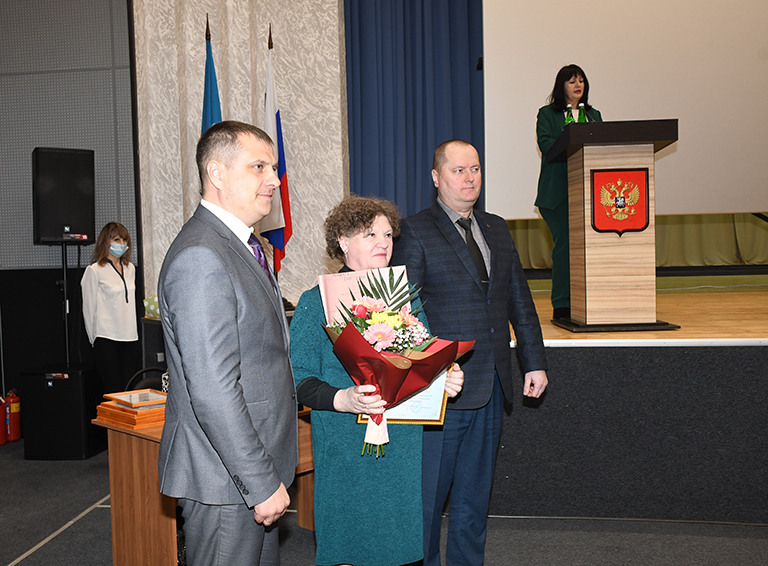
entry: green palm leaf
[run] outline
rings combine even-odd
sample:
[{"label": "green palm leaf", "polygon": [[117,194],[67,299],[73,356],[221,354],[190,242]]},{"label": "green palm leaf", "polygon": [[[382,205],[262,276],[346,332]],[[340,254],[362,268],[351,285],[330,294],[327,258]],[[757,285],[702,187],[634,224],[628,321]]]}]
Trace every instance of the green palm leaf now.
[{"label": "green palm leaf", "polygon": [[411,290],[409,283],[404,277],[404,273],[401,273],[395,280],[394,270],[391,268],[387,268],[389,272],[387,277],[380,271],[372,271],[366,276],[367,284],[362,279],[358,281],[359,292],[363,295],[382,300],[386,304],[388,308],[394,311],[400,310],[404,305],[408,304],[417,296],[418,292],[416,289]]}]

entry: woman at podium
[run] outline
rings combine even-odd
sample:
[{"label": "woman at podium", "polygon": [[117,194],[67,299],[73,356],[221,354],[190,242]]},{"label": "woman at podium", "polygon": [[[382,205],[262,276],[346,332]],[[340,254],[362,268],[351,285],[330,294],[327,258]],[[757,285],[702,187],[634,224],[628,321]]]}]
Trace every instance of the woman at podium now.
[{"label": "woman at podium", "polygon": [[111,222],[103,227],[97,239],[92,264],[86,268],[81,281],[83,300],[83,314],[86,331],[93,348],[94,361],[105,393],[123,391],[132,375],[140,368],[140,348],[138,340],[135,277],[135,267],[130,261],[131,238],[126,228],[121,223]]},{"label": "woman at podium", "polygon": [[552,289],[551,300],[553,308],[553,319],[570,319],[569,225],[568,227],[568,178],[566,162],[548,163],[546,157],[548,152],[565,127],[569,106],[572,121],[579,121],[579,105],[584,104],[584,115],[580,121],[595,122],[602,122],[601,113],[589,104],[589,82],[583,70],[574,63],[561,68],[557,74],[553,89],[548,99],[549,104],[539,109],[537,119],[537,140],[541,155],[541,165],[537,196],[535,203],[551,232],[554,244],[552,255]]}]

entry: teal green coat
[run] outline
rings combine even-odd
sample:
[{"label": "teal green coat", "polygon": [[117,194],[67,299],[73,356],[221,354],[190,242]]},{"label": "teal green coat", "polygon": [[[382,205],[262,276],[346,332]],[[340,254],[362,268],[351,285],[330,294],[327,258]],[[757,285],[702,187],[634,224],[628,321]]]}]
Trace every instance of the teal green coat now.
[{"label": "teal green coat", "polygon": [[[356,423],[356,415],[331,411],[313,410],[311,416],[314,468],[314,512],[317,549],[316,565],[352,564],[356,566],[394,566],[419,561],[423,555],[423,541],[421,481],[422,427],[417,425],[388,425],[390,441],[385,447],[385,456],[378,459],[370,455],[361,456],[366,426]],[[332,351],[332,344],[324,329],[325,320],[318,286],[302,293],[291,322],[291,358],[296,384],[309,377],[316,377],[338,388],[347,388],[355,384]]]},{"label": "teal green coat", "polygon": [[[565,121],[564,112],[558,112],[548,105],[539,109],[537,120],[537,142],[542,155],[537,197],[534,204],[540,208],[554,209],[567,198],[568,189],[567,162],[548,163],[546,159],[547,154],[552,146],[564,129]],[[598,122],[602,122],[601,114],[597,109],[591,108],[587,113],[591,120]]]}]

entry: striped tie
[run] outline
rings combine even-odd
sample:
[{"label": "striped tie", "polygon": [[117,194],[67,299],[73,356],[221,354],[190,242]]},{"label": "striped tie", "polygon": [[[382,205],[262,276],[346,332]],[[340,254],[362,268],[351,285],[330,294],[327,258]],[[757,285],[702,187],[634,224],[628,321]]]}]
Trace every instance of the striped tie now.
[{"label": "striped tie", "polygon": [[253,234],[251,234],[248,240],[248,244],[252,249],[255,256],[257,260],[266,273],[271,283],[274,285],[272,278],[271,273],[266,260],[265,254],[260,242],[257,237]]}]

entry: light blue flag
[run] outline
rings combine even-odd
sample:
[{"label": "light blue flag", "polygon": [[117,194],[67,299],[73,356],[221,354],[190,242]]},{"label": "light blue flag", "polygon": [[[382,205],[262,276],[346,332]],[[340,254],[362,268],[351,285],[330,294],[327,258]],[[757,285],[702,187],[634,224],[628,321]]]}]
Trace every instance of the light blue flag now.
[{"label": "light blue flag", "polygon": [[206,57],[202,123],[201,135],[212,125],[222,121],[221,108],[218,89],[211,44],[209,27],[207,21],[206,26]]}]

